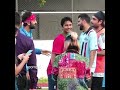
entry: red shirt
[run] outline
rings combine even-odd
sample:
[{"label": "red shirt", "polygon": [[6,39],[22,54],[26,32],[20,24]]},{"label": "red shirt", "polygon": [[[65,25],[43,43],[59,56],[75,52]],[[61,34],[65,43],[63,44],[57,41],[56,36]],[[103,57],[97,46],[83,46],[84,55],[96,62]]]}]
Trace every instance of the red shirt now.
[{"label": "red shirt", "polygon": [[[64,52],[64,46],[65,36],[61,34],[59,34],[54,40],[53,42],[52,53],[56,54],[60,54]],[[50,60],[47,70],[47,73],[48,75],[53,73],[50,72],[52,71],[52,67],[51,60]]]}]

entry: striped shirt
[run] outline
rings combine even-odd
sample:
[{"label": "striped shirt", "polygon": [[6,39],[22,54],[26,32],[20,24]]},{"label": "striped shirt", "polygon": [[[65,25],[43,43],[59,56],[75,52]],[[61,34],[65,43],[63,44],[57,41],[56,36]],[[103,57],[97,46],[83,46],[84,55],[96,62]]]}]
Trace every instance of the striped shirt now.
[{"label": "striped shirt", "polygon": [[[80,54],[83,56],[88,58],[89,60],[90,56],[90,52],[91,50],[95,50],[98,49],[97,40],[97,35],[95,31],[93,30],[95,29],[89,28],[86,32],[82,32],[79,37],[80,49]],[[94,72],[96,65],[96,61],[97,51],[94,59],[94,62],[92,66],[91,72]]]}]

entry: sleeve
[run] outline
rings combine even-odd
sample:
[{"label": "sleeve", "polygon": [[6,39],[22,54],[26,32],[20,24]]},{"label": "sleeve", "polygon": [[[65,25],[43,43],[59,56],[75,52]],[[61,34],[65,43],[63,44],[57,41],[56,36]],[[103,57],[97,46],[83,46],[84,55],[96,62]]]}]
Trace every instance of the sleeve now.
[{"label": "sleeve", "polygon": [[61,57],[61,55],[59,55],[55,57],[55,60],[53,64],[52,73],[56,75],[58,75],[58,70],[59,72],[58,67],[58,63]]},{"label": "sleeve", "polygon": [[42,49],[39,49],[35,48],[35,53],[37,54],[41,54]]},{"label": "sleeve", "polygon": [[53,42],[53,47],[52,52],[56,54],[61,54],[63,51],[64,45],[64,41],[60,40],[62,39],[56,38]]},{"label": "sleeve", "polygon": [[91,32],[89,35],[89,42],[90,46],[89,44],[90,48],[90,52],[92,50],[94,50],[98,49],[97,40],[97,36],[96,32]]},{"label": "sleeve", "polygon": [[26,63],[26,71],[30,70],[29,69]]},{"label": "sleeve", "polygon": [[101,34],[98,39],[98,45],[101,49],[105,49],[105,34]]},{"label": "sleeve", "polygon": [[29,45],[30,50],[33,50],[32,54],[30,56],[29,60],[27,64],[28,66],[32,66],[36,67],[36,68],[30,68],[29,71],[31,83],[30,84],[30,88],[32,89],[36,89],[37,84],[38,80],[37,75],[37,69],[36,62],[36,57],[34,45],[33,41],[30,39],[31,40],[30,43],[30,47]]}]

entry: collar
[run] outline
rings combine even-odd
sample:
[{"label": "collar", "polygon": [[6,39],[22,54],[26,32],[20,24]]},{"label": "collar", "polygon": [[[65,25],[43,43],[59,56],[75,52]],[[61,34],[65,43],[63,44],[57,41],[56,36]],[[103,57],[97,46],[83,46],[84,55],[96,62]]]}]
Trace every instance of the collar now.
[{"label": "collar", "polygon": [[85,32],[84,33],[84,34],[88,34],[88,32],[94,27],[89,27],[89,29]]}]

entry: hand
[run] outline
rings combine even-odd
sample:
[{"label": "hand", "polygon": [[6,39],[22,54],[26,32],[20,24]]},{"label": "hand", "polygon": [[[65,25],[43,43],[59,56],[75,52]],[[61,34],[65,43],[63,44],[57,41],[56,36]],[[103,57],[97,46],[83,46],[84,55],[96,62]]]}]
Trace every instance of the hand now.
[{"label": "hand", "polygon": [[23,61],[27,63],[28,59],[29,61],[29,56],[31,55],[26,54],[24,55],[23,56]]},{"label": "hand", "polygon": [[90,68],[87,68],[86,71],[86,79],[89,80],[90,80],[92,75],[91,74]]},{"label": "hand", "polygon": [[51,51],[46,50],[42,50],[42,54],[48,56],[52,55],[51,54]]},{"label": "hand", "polygon": [[77,40],[78,36],[76,32],[72,32],[70,33],[73,40]]},{"label": "hand", "polygon": [[27,70],[26,76],[27,80],[30,80],[29,70],[28,72]]},{"label": "hand", "polygon": [[17,56],[20,60],[22,60],[24,55],[26,54],[24,53],[20,54]]}]

